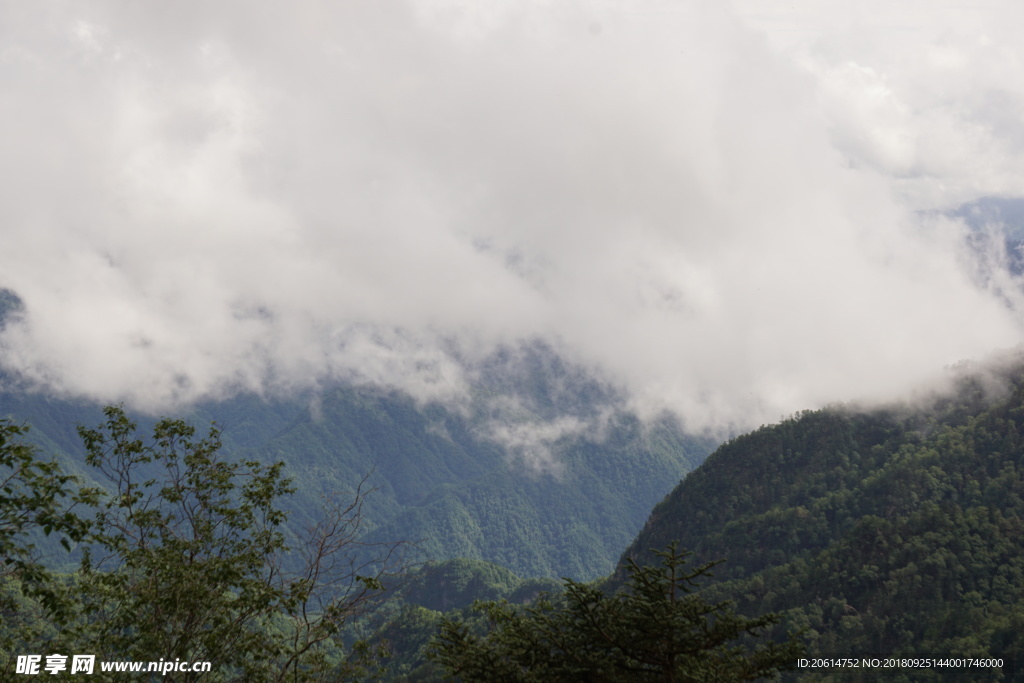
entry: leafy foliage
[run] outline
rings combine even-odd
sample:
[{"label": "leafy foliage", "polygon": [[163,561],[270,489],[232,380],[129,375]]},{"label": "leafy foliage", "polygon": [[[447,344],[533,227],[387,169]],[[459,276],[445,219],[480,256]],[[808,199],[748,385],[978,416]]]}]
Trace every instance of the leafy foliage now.
[{"label": "leafy foliage", "polygon": [[[211,661],[216,669],[203,680],[335,680],[365,677],[375,665],[372,651],[363,644],[345,642],[345,626],[374,601],[383,589],[380,578],[391,569],[392,546],[381,547],[384,555],[371,565],[354,560],[364,491],[356,490],[353,502],[343,507],[328,505],[321,519],[298,544],[299,562],[287,562],[290,550],[278,501],[291,492],[290,482],[282,475],[283,465],[227,460],[220,452],[219,432],[214,426],[205,438],[196,438],[194,428],[180,420],[161,419],[154,427],[152,441],[144,441],[120,407],[107,407],[105,423],[96,429],[80,428],[90,466],[100,472],[108,487],[78,490],[75,498],[96,510],[93,520],[83,520],[69,512],[57,518],[56,528],[83,542],[80,570],[64,581],[41,572],[39,580],[53,599],[40,605],[54,628],[50,647],[95,654],[102,660]],[[28,523],[38,524],[54,518],[52,500],[25,498],[13,501]],[[68,477],[35,464],[20,469],[22,478],[65,488]],[[22,457],[33,463],[30,454],[15,447],[2,449],[7,457]],[[193,680],[194,674],[173,674],[180,680]]]},{"label": "leafy foliage", "polygon": [[[154,445],[147,445],[135,435],[135,427],[120,409],[109,408],[107,425],[98,430],[80,429],[88,453],[87,464],[99,469],[114,487],[99,508],[81,567],[81,580],[75,588],[83,594],[85,619],[76,639],[107,659],[119,657],[144,659],[159,651],[166,658],[215,661],[231,668],[247,665],[249,653],[273,651],[258,629],[248,627],[294,599],[287,586],[276,581],[273,564],[267,561],[284,550],[283,514],[274,507],[274,500],[290,492],[279,466],[225,462],[218,457],[219,443],[216,429],[205,439],[194,440],[194,429],[180,421],[162,420],[154,430]],[[162,469],[161,477],[144,466],[152,464]]]},{"label": "leafy foliage", "polygon": [[626,590],[610,595],[595,586],[566,580],[563,596],[556,600],[545,597],[523,610],[505,602],[478,603],[477,607],[490,621],[490,631],[484,636],[474,634],[469,626],[459,621],[445,620],[430,656],[446,668],[449,674],[468,681],[732,681],[761,679],[793,666],[802,649],[793,638],[782,646],[770,641],[749,648],[743,637],[756,637],[779,620],[775,614],[752,619],[737,615],[726,602],[708,603],[694,590],[708,575],[713,563],[685,571],[686,554],[673,546],[659,553],[661,567],[631,565]]},{"label": "leafy foliage", "polygon": [[33,597],[52,609],[58,608],[57,597],[52,588],[53,577],[42,564],[34,541],[41,534],[49,537],[56,529],[61,545],[70,550],[69,542],[82,540],[89,526],[75,515],[71,498],[75,478],[63,472],[58,463],[39,459],[34,448],[23,441],[28,428],[0,419],[0,564],[0,615],[7,628],[0,630],[0,652],[10,652],[14,643],[40,634],[42,627],[36,608],[27,596]]}]

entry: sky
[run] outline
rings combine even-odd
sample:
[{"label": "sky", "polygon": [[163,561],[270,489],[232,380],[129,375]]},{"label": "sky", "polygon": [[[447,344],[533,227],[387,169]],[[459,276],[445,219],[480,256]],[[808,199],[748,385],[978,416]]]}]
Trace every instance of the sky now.
[{"label": "sky", "polygon": [[357,3],[248,1],[151,3],[0,1],[0,284],[24,304],[0,330],[0,366],[35,388],[158,411],[250,390],[269,395],[342,380],[398,387],[425,401],[465,397],[478,367],[497,350],[541,342],[615,389],[645,416],[670,410],[692,429],[751,426],[836,400],[891,398],[958,361],[1019,344],[1024,328],[1022,285],[1008,270],[997,222],[971,229],[950,212],[982,198],[1024,198],[1024,14],[1019,3],[700,1],[573,2],[420,0]]}]

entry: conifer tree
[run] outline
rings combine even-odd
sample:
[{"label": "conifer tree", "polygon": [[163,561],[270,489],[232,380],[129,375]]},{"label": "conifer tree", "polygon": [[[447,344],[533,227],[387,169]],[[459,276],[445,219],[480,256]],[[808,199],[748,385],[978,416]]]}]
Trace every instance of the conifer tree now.
[{"label": "conifer tree", "polygon": [[728,603],[707,603],[695,589],[708,576],[714,562],[689,571],[685,567],[687,553],[672,545],[660,552],[661,566],[641,566],[631,561],[626,589],[610,596],[596,587],[566,579],[564,592],[560,599],[545,598],[522,610],[505,602],[478,603],[475,608],[484,614],[491,625],[487,635],[477,635],[464,623],[447,619],[433,642],[430,656],[452,675],[466,681],[563,681],[616,682],[661,681],[670,682],[741,681],[768,677],[794,666],[803,649],[793,635],[785,644],[753,642],[779,620],[776,614],[748,618],[735,614]]}]

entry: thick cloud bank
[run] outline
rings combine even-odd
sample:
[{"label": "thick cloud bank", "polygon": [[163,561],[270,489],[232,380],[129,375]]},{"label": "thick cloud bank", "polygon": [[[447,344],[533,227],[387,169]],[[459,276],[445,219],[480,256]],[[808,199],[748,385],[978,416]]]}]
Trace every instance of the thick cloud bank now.
[{"label": "thick cloud bank", "polygon": [[424,398],[449,398],[464,390],[475,366],[494,349],[540,339],[650,411],[673,409],[693,428],[754,422],[837,399],[888,395],[952,362],[1021,340],[1020,290],[998,264],[999,250],[967,249],[964,224],[937,212],[983,196],[1024,194],[1024,50],[998,10],[984,26],[927,36],[920,46],[873,40],[862,31],[781,50],[752,22],[715,3],[580,3],[74,2],[0,3],[1,286],[17,293],[24,307],[9,314],[0,338],[3,366],[42,387],[155,409],[241,390],[283,391],[338,377],[398,386]]}]

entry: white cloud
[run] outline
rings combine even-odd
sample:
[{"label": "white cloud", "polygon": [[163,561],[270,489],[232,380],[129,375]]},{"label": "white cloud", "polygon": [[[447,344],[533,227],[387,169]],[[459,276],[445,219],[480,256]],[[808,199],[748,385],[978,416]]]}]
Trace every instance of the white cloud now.
[{"label": "white cloud", "polygon": [[485,12],[476,3],[176,3],[155,8],[95,1],[11,8],[0,39],[0,81],[11,104],[0,110],[0,173],[9,195],[1,207],[0,285],[16,290],[27,306],[24,320],[7,325],[2,340],[4,365],[55,389],[153,408],[239,390],[275,391],[337,377],[404,387],[424,399],[452,396],[466,389],[465,369],[499,346],[538,338],[618,387],[645,411],[675,410],[693,427],[751,423],[833,400],[895,392],[950,362],[1018,342],[1022,325],[1012,283],[997,294],[963,245],[963,225],[916,213],[1020,187],[1020,66],[1011,30],[926,43],[908,53],[870,40],[799,45],[784,55],[716,3],[636,4],[507,3]]},{"label": "white cloud", "polygon": [[1021,195],[1024,191],[1024,54],[1017,37],[1024,24],[1024,6],[1008,0],[942,5],[920,1],[893,3],[800,2],[742,1],[738,4],[746,21],[765,31],[769,39],[783,47],[818,83],[822,109],[828,119],[836,147],[855,165],[876,170],[893,179],[902,199],[919,208],[949,208],[984,195]]}]

